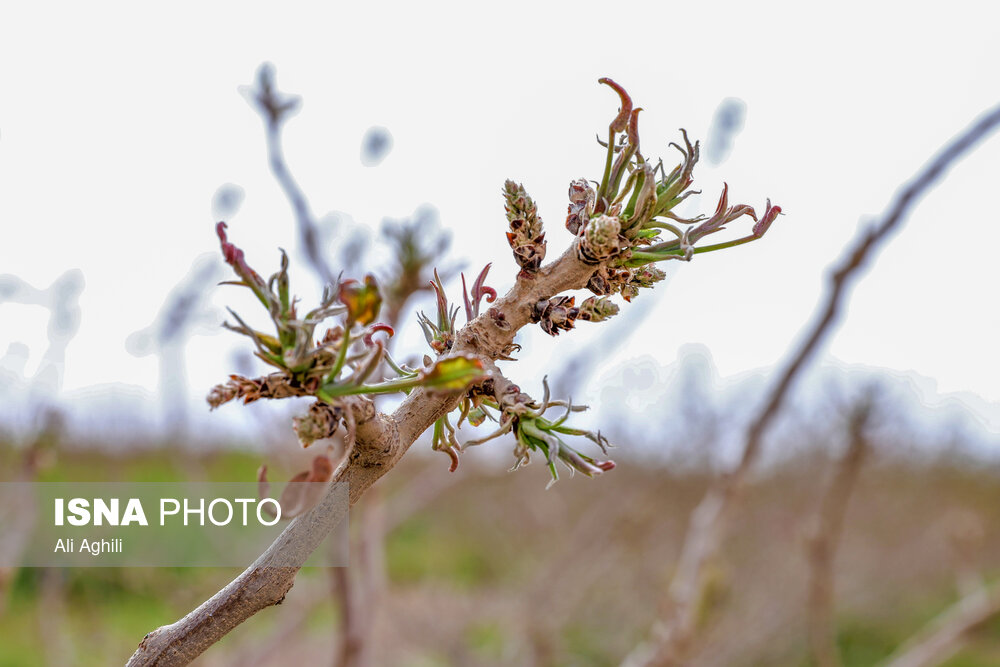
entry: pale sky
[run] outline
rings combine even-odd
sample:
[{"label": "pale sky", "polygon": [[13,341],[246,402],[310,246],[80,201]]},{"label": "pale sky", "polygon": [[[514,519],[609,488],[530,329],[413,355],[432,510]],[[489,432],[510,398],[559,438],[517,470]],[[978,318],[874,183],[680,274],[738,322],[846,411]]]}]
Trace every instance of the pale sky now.
[{"label": "pale sky", "polygon": [[[247,197],[229,232],[263,274],[276,269],[279,246],[290,249],[299,293],[309,300],[315,292],[297,245],[293,217],[266,167],[261,121],[237,92],[264,60],[275,63],[280,89],[303,96],[304,108],[286,127],[286,156],[318,215],[339,210],[375,230],[383,217],[401,218],[429,202],[454,235],[453,254],[472,271],[493,260],[492,286],[505,291],[514,275],[499,192],[505,177],[521,181],[539,204],[553,258],[570,239],[563,226],[569,180],[600,177],[603,155],[594,139],[617,111],[617,97],[596,79],[608,75],[628,88],[641,114],[644,154],[673,164],[680,126],[704,141],[715,109],[728,96],[746,102],[746,122],[729,159],[717,167],[701,162],[694,183],[705,193],[689,212],[711,212],[724,180],[733,199],[762,209],[767,197],[786,211],[763,241],[670,267],[671,279],[654,291],[660,303],[624,349],[608,351],[607,362],[646,356],[669,365],[685,343],[709,348],[723,378],[777,363],[814,308],[826,268],[862,220],[882,212],[897,187],[978,114],[1000,101],[998,13],[987,3],[620,3],[282,3],[213,2],[164,4],[92,3],[10,3],[0,15],[0,268],[42,288],[72,267],[83,272],[82,325],[67,351],[64,390],[113,381],[156,388],[156,360],[127,354],[124,339],[151,323],[168,292],[202,253],[218,253],[209,203],[222,183],[239,184]],[[855,292],[848,318],[827,351],[838,361],[912,372],[935,379],[941,392],[972,392],[1000,404],[1000,310],[996,305],[1000,222],[993,196],[1000,167],[1000,137],[993,137],[959,165],[923,203]],[[199,395],[232,371],[228,350],[242,342],[223,332],[192,339],[188,352],[190,389]],[[30,347],[29,372],[44,351],[46,313],[39,307],[0,305],[0,353],[19,340]],[[395,146],[381,166],[366,169],[358,160],[361,137],[372,124],[390,128]],[[597,332],[580,328],[555,340],[536,330],[524,334],[531,359],[543,360]],[[216,290],[212,302],[252,313],[253,303],[231,289]],[[538,363],[520,372],[536,381]]]}]

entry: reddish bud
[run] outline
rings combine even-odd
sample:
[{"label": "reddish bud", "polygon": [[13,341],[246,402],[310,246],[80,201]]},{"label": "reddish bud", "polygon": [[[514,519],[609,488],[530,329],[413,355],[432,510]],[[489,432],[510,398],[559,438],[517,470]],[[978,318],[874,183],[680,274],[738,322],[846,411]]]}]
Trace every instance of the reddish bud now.
[{"label": "reddish bud", "polygon": [[263,280],[246,262],[243,251],[227,240],[227,224],[221,221],[216,226],[216,231],[219,238],[224,259],[234,270],[241,279],[263,299],[262,292],[266,286]]},{"label": "reddish bud", "polygon": [[772,206],[768,198],[765,212],[754,226],[752,232],[754,237],[759,238],[763,236],[782,210],[780,206]]},{"label": "reddish bud", "polygon": [[621,132],[625,131],[628,125],[632,112],[633,103],[630,97],[623,87],[609,78],[605,77],[598,80],[598,83],[607,85],[614,89],[618,94],[621,100],[621,106],[618,114],[609,127],[614,132]]},{"label": "reddish bud", "polygon": [[371,325],[363,337],[364,344],[369,346],[373,345],[373,335],[379,332],[383,332],[387,333],[387,336],[391,338],[395,333],[392,327],[383,323]]}]

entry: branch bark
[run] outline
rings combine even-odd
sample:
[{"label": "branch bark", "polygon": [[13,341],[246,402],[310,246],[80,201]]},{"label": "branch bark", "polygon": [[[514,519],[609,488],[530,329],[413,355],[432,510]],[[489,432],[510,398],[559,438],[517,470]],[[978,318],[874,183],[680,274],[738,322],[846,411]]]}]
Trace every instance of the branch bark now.
[{"label": "branch bark", "polygon": [[698,611],[701,607],[705,567],[717,554],[736,500],[757,457],[765,434],[777,417],[793,384],[803,369],[816,355],[833,330],[848,297],[849,289],[881,247],[904,222],[914,206],[940,179],[951,166],[1000,125],[1000,105],[983,114],[947,145],[899,191],[879,220],[862,228],[830,272],[827,292],[821,299],[813,321],[794,354],[790,356],[762,407],[745,432],[742,457],[735,469],[715,482],[692,514],[688,532],[676,572],[668,591],[664,617],[655,622],[649,639],[627,656],[623,664],[633,667],[649,665],[675,665],[683,662],[696,636]]},{"label": "branch bark", "polygon": [[[301,565],[343,517],[332,494],[328,494],[316,507],[292,521],[271,546],[246,570],[211,598],[177,622],[147,634],[127,664],[131,667],[156,665],[161,667],[186,665],[236,627],[261,610],[280,603],[291,588]],[[417,438],[439,418],[456,407],[461,395],[436,393],[419,388],[412,392],[392,414],[354,412],[357,423],[356,443],[350,454],[334,472],[333,482],[348,482],[351,506],[380,478],[395,466]],[[567,290],[584,288],[596,268],[578,260],[575,240],[560,258],[540,269],[534,278],[519,277],[509,292],[490,308],[503,314],[502,321],[485,313],[459,330],[451,355],[475,355],[489,365],[503,356],[518,330],[530,322],[532,306],[539,300],[549,298]],[[296,567],[273,567],[278,553],[282,562],[298,562]]]}]

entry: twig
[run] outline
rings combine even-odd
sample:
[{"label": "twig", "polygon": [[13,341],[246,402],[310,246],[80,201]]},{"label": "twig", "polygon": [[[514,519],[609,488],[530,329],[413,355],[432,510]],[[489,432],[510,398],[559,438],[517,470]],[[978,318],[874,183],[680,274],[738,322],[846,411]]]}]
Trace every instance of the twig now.
[{"label": "twig", "polygon": [[244,91],[248,100],[264,121],[265,125],[268,162],[273,175],[293,209],[305,254],[314,271],[328,284],[336,284],[336,278],[320,250],[318,227],[306,196],[292,175],[284,157],[281,134],[284,123],[299,104],[299,98],[281,94],[276,88],[273,68],[268,64],[263,64],[258,71],[257,88]]},{"label": "twig", "polygon": [[[211,598],[176,623],[156,629],[144,638],[127,665],[157,665],[163,667],[187,664],[209,647],[260,610],[279,603],[293,584],[299,566],[277,567],[273,565],[280,554],[280,562],[301,564],[340,521],[343,513],[331,494],[308,512],[292,521],[279,537],[250,567]],[[379,479],[397,464],[413,442],[439,418],[457,406],[461,395],[418,388],[414,390],[391,415],[376,413],[369,403],[356,405],[357,442],[350,456],[335,471],[333,481],[349,483],[351,506]],[[577,258],[578,241],[574,241],[560,258],[539,270],[533,278],[519,277],[510,291],[487,311],[458,331],[451,354],[476,356],[487,362],[502,358],[519,329],[530,323],[534,304],[570,289],[583,289],[595,269]]]},{"label": "twig", "polygon": [[829,277],[828,290],[821,300],[812,325],[777,380],[762,408],[745,432],[742,458],[735,469],[712,486],[691,517],[689,529],[675,575],[668,590],[667,611],[663,619],[655,623],[650,639],[636,648],[625,660],[625,665],[672,665],[683,661],[695,637],[697,617],[703,591],[702,581],[706,564],[714,558],[725,533],[728,516],[761,447],[763,436],[777,417],[793,383],[832,331],[847,298],[848,290],[883,244],[903,223],[914,205],[943,175],[947,169],[1000,124],[1000,105],[985,113],[942,150],[910,181],[901,189],[879,221],[862,229],[835,265]]},{"label": "twig", "polygon": [[1000,586],[984,587],[964,597],[933,620],[912,638],[902,645],[883,663],[884,667],[919,667],[941,664],[958,651],[962,646],[968,634],[1000,613]]},{"label": "twig", "polygon": [[849,426],[849,443],[847,451],[836,467],[821,501],[813,532],[809,537],[807,552],[810,569],[810,580],[808,598],[808,632],[812,654],[817,667],[837,667],[842,663],[836,641],[836,629],[834,617],[834,580],[833,563],[842,532],[847,505],[856,482],[868,446],[865,429],[870,416],[871,404],[866,402],[858,406],[851,418]]}]

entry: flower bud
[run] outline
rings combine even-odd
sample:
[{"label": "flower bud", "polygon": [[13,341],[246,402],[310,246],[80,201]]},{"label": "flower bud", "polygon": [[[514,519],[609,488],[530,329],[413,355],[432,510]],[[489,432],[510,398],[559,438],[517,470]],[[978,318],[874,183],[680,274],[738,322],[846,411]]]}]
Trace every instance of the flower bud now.
[{"label": "flower bud", "polygon": [[587,180],[581,178],[571,182],[569,189],[569,203],[566,222],[566,227],[574,236],[579,234],[587,225],[594,208],[596,194]]},{"label": "flower bud", "polygon": [[303,447],[307,447],[317,440],[331,437],[335,434],[342,416],[342,409],[338,406],[334,406],[321,401],[317,401],[311,405],[308,412],[304,415],[293,418],[293,428],[297,434]]},{"label": "flower bud", "polygon": [[506,235],[513,252],[515,260],[522,269],[521,275],[530,275],[537,271],[545,257],[546,247],[541,219],[537,214],[537,207],[521,184],[506,180],[503,190],[505,208],[510,230]]},{"label": "flower bud", "polygon": [[654,283],[659,282],[665,279],[666,275],[664,271],[653,265],[649,264],[638,268],[634,270],[632,278],[630,282],[642,287],[651,287]]},{"label": "flower bud", "polygon": [[558,335],[560,331],[573,329],[575,321],[579,314],[579,309],[574,307],[575,298],[570,296],[559,296],[548,299],[544,299],[535,303],[532,313],[532,320],[539,323],[544,331],[553,336]]},{"label": "flower bud", "polygon": [[752,233],[755,238],[759,238],[763,236],[777,217],[782,211],[781,206],[773,206],[768,198],[765,211],[760,220],[753,227]]},{"label": "flower bud", "polygon": [[578,319],[594,322],[601,322],[615,315],[619,312],[619,306],[605,297],[589,297],[580,304]]},{"label": "flower bud", "polygon": [[619,219],[615,216],[601,215],[590,219],[578,247],[578,257],[586,263],[597,264],[612,257],[620,252],[622,247],[619,237],[621,226]]}]

